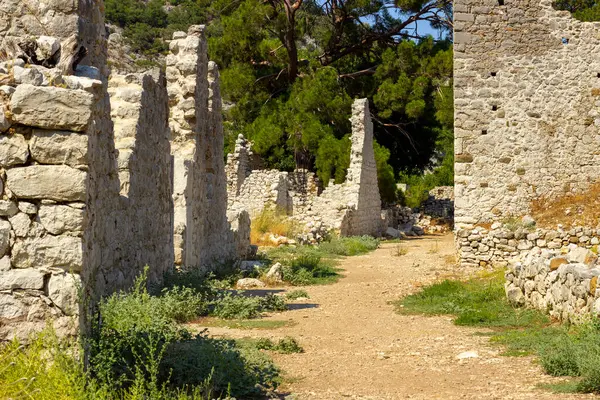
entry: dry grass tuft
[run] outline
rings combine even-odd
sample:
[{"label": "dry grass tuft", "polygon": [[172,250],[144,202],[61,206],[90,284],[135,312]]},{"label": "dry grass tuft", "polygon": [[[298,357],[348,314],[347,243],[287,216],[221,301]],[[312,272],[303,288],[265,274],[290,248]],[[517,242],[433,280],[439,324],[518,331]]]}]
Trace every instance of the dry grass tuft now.
[{"label": "dry grass tuft", "polygon": [[600,223],[600,183],[595,183],[589,187],[587,191],[579,193],[569,193],[559,197],[551,198],[542,198],[532,201],[531,206],[531,215],[536,221],[538,227],[549,228],[555,228],[559,223],[565,227],[584,226],[597,227]]},{"label": "dry grass tuft", "polygon": [[272,209],[264,209],[261,213],[257,214],[252,220],[251,225],[251,243],[260,246],[266,246],[273,245],[273,242],[268,238],[272,235],[293,238],[299,231],[298,223],[290,218],[285,213]]}]

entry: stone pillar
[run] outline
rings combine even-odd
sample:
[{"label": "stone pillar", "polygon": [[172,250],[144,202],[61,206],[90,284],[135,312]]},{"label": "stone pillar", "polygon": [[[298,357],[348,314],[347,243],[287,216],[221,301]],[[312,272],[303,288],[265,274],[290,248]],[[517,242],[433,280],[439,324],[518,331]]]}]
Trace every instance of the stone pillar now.
[{"label": "stone pillar", "polygon": [[167,86],[171,110],[169,123],[171,131],[171,151],[174,161],[174,176],[173,187],[175,264],[182,267],[193,268],[200,266],[200,251],[202,247],[204,228],[202,211],[206,196],[203,178],[207,137],[205,133],[208,125],[208,72],[207,45],[202,26],[192,26],[187,33],[176,31],[170,44],[171,53],[167,57]]},{"label": "stone pillar", "polygon": [[373,128],[367,99],[358,99],[353,104],[351,121],[353,130],[351,138],[352,143],[350,163],[345,184],[351,193],[356,205],[354,220],[349,228],[348,235],[368,234],[377,237],[381,234],[381,201],[378,187],[377,170],[374,153],[373,140]]}]

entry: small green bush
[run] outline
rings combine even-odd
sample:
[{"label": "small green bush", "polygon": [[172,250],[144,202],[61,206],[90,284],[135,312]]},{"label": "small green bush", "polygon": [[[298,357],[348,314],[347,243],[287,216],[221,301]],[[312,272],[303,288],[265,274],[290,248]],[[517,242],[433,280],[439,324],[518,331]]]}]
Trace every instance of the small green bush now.
[{"label": "small green bush", "polygon": [[304,290],[300,289],[298,290],[294,290],[290,292],[286,293],[286,295],[285,295],[288,300],[295,300],[299,298],[309,298],[309,296],[307,292]]},{"label": "small green bush", "polygon": [[289,336],[287,336],[274,343],[271,339],[265,338],[260,338],[254,342],[254,347],[260,350],[269,350],[284,354],[301,353],[305,351],[294,338]]},{"label": "small green bush", "polygon": [[268,294],[264,297],[260,298],[260,306],[263,311],[287,311],[287,305],[285,301],[281,296],[277,296],[272,294]]},{"label": "small green bush", "polygon": [[224,319],[251,319],[259,317],[262,310],[260,297],[249,297],[230,293],[226,293],[217,299],[213,301],[214,307],[212,311],[212,315]]}]

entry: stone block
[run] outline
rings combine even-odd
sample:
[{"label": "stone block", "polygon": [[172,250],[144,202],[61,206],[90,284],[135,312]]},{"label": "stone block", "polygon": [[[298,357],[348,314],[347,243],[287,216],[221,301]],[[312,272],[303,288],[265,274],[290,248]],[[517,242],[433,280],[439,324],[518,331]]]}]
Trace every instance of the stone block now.
[{"label": "stone block", "polygon": [[94,103],[94,95],[81,90],[71,90],[54,87],[39,87],[26,84],[18,86],[11,98],[11,109],[13,122],[45,129],[54,129],[69,130],[81,132],[85,131],[92,117],[92,110]]},{"label": "stone block", "polygon": [[8,252],[10,243],[10,239],[11,225],[8,221],[4,220],[0,220],[0,257],[2,257]]},{"label": "stone block", "polygon": [[562,265],[567,264],[570,262],[564,257],[555,257],[557,258],[553,258],[550,262],[550,271],[556,271]]},{"label": "stone block", "polygon": [[48,164],[64,164],[72,166],[83,165],[88,163],[87,153],[88,151],[88,137],[85,135],[62,131],[54,131],[34,130],[29,146],[32,158],[39,163]]},{"label": "stone block", "polygon": [[0,294],[0,319],[8,320],[17,318],[22,317],[26,315],[27,309],[23,302],[16,298],[10,294]]},{"label": "stone block", "polygon": [[0,136],[0,166],[7,167],[26,163],[29,156],[28,144],[23,135],[17,134],[12,135],[4,135]]},{"label": "stone block", "polygon": [[13,269],[6,271],[0,272],[0,291],[7,290],[13,290],[17,289],[24,290],[28,289],[31,290],[39,290],[43,289],[44,283],[44,274],[37,270],[27,268],[29,269]]},{"label": "stone block", "polygon": [[579,247],[571,249],[567,255],[567,260],[572,263],[576,263],[589,264],[594,262],[597,260],[598,256],[591,251],[585,248]]},{"label": "stone block", "polygon": [[64,205],[41,205],[39,212],[39,218],[42,225],[47,231],[54,235],[59,235],[68,232],[78,232],[83,230],[85,212],[84,210]]},{"label": "stone block", "polygon": [[65,314],[70,316],[78,314],[78,293],[82,285],[79,275],[68,273],[63,273],[61,274],[52,274],[48,282],[48,296],[53,303],[62,310]]},{"label": "stone block", "polygon": [[18,206],[15,202],[8,200],[0,200],[0,216],[6,216],[11,217],[17,213],[19,212]]},{"label": "stone block", "polygon": [[54,236],[48,235],[40,238],[27,238],[23,240],[18,240],[14,245],[12,251],[12,263],[14,268],[60,268],[70,272],[80,272],[82,267],[83,259],[83,244],[81,238],[68,236]]},{"label": "stone block", "polygon": [[29,167],[14,168],[7,171],[7,187],[18,197],[24,199],[48,199],[58,201],[86,201],[86,189],[87,173],[83,171],[66,166],[56,166],[34,165]]}]

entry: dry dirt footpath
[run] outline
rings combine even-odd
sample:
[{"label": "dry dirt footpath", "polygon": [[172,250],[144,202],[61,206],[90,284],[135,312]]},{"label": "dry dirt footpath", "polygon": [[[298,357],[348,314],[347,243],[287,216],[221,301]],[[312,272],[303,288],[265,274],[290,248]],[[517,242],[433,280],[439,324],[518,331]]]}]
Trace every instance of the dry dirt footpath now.
[{"label": "dry dirt footpath", "polygon": [[[502,349],[489,343],[487,338],[474,334],[484,330],[454,326],[449,317],[404,316],[396,314],[389,302],[416,291],[423,285],[445,276],[467,274],[454,266],[452,235],[410,240],[401,244],[409,251],[403,256],[395,256],[397,244],[384,244],[376,251],[367,255],[347,258],[341,263],[345,277],[336,284],[306,288],[311,298],[307,303],[317,306],[301,308],[268,317],[273,320],[290,319],[293,325],[273,330],[239,330],[219,328],[209,328],[212,335],[230,337],[269,337],[274,339],[288,335],[296,338],[305,349],[303,354],[275,355],[275,359],[285,372],[287,378],[282,390],[294,394],[293,399],[584,399],[598,398],[590,395],[576,395],[554,394],[536,387],[538,383],[559,382],[556,378],[545,376],[531,358],[504,357],[499,355]],[[480,357],[458,360],[457,354],[474,350]]]}]

